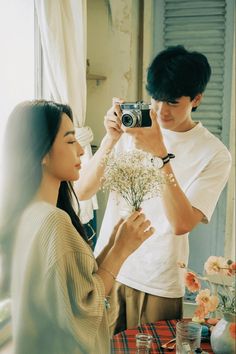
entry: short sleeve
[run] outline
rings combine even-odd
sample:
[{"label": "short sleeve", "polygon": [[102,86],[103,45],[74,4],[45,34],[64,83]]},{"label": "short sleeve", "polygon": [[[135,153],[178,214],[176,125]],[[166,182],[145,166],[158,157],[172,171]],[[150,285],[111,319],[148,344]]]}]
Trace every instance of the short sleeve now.
[{"label": "short sleeve", "polygon": [[209,222],[213,213],[218,200],[221,193],[227,182],[229,175],[231,167],[231,157],[227,149],[223,150],[214,157],[203,170],[199,176],[193,181],[186,191],[186,195],[191,202],[192,206],[200,210],[206,217],[208,222]]}]

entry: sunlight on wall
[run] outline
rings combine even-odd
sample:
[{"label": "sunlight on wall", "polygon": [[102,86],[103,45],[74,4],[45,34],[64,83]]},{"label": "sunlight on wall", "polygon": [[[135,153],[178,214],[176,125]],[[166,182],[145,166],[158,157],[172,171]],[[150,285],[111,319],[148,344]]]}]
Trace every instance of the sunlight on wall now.
[{"label": "sunlight on wall", "polygon": [[[34,5],[32,0],[1,0],[0,5],[0,41],[1,45],[0,68],[0,76],[1,80],[0,91],[0,171],[2,171],[2,141],[7,118],[14,107],[18,102],[29,99],[33,99],[34,95]],[[0,193],[1,191],[1,172],[0,177]]]}]

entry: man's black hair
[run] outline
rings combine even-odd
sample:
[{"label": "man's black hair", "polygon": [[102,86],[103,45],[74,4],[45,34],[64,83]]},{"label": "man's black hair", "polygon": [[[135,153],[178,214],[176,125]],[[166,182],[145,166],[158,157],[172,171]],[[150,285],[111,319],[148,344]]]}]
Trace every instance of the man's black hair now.
[{"label": "man's black hair", "polygon": [[188,96],[193,100],[197,94],[202,93],[205,89],[211,75],[211,68],[205,55],[195,51],[191,52],[186,50],[183,46],[179,45],[178,46],[170,47],[159,53],[154,59],[148,69],[147,78],[147,83],[146,88],[151,97],[152,97],[156,100],[173,102],[174,101],[182,96]]}]

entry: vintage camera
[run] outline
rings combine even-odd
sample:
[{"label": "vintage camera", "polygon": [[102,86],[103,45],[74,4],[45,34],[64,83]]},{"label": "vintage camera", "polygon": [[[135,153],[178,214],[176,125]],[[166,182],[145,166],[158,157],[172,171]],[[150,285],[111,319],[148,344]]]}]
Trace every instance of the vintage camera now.
[{"label": "vintage camera", "polygon": [[126,127],[132,128],[133,127],[146,127],[151,126],[151,119],[149,114],[150,112],[150,105],[141,101],[139,102],[128,102],[120,104],[120,107],[122,111],[122,124]]}]

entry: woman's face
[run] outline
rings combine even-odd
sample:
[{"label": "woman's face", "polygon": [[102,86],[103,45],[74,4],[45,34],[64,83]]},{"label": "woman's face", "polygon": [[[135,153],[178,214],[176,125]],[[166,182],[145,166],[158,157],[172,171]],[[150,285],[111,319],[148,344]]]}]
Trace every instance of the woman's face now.
[{"label": "woman's face", "polygon": [[60,181],[76,181],[79,177],[79,171],[81,167],[81,162],[80,158],[84,153],[84,151],[79,143],[75,137],[75,132],[74,128],[73,123],[69,117],[63,112],[59,130],[56,137],[51,149],[44,159],[44,171],[49,174],[56,179]]}]

